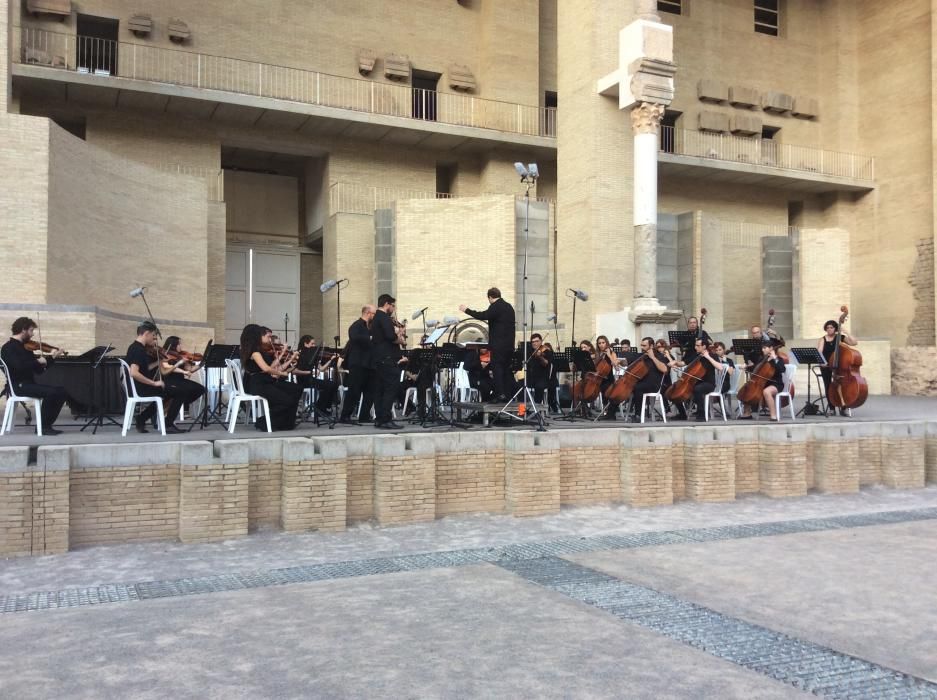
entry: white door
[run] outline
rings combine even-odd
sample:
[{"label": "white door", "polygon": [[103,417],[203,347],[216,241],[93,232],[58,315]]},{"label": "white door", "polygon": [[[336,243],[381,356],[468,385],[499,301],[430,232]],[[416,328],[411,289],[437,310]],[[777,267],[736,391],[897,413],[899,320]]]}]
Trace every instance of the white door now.
[{"label": "white door", "polygon": [[296,347],[298,339],[300,275],[300,256],[298,252],[268,250],[255,248],[229,248],[227,255],[226,286],[226,343],[238,343],[242,327],[248,323],[256,323],[271,328],[283,343]]}]

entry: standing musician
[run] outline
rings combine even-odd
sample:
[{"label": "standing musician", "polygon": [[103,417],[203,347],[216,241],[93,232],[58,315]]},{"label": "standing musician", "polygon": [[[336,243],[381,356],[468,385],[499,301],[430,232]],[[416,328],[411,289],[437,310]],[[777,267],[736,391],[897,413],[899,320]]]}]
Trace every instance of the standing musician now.
[{"label": "standing musician", "polygon": [[[297,409],[304,389],[299,384],[284,381],[289,375],[293,358],[285,348],[278,352],[273,348],[271,329],[254,324],[248,324],[242,331],[240,338],[240,355],[247,391],[261,396],[267,400],[270,410],[270,420],[272,431],[293,430],[296,425]],[[258,430],[266,430],[266,421],[259,415],[255,425]]]},{"label": "standing musician", "polygon": [[[176,396],[182,405],[187,407],[205,394],[205,387],[201,384],[191,380],[190,376],[199,370],[198,364],[185,357],[185,352],[181,346],[181,339],[177,336],[170,336],[165,340],[163,348],[166,353],[161,359],[160,367],[166,395]],[[170,426],[175,428],[174,421],[179,414],[170,412],[167,406],[166,423],[168,433]]]},{"label": "standing musician", "polygon": [[[824,335],[818,340],[817,349],[823,356],[828,366],[835,350],[836,333],[840,333],[840,343],[854,347],[858,345],[858,341],[843,329],[840,329],[839,323],[833,320],[828,320],[824,325]],[[832,378],[832,367],[827,366],[820,368],[826,394],[828,394]],[[839,413],[843,416],[852,416],[851,409],[841,408]],[[830,407],[829,411],[835,412],[835,408]]]},{"label": "standing musician", "polygon": [[763,391],[764,401],[768,406],[770,417],[773,421],[777,418],[775,407],[775,397],[778,392],[782,390],[785,367],[784,361],[778,357],[776,347],[776,342],[769,338],[764,338],[762,347],[763,355],[774,367],[774,376],[766,386]]},{"label": "standing musician", "polygon": [[349,326],[344,364],[349,370],[346,393],[344,398],[339,423],[352,423],[352,415],[358,411],[358,404],[363,396],[358,421],[369,421],[373,402],[372,386],[373,382],[373,375],[371,326],[376,310],[375,305],[367,304],[361,308],[361,316]]},{"label": "standing musician", "polygon": [[710,347],[713,342],[707,331],[700,326],[699,318],[692,316],[687,319],[687,331],[694,334],[693,342],[691,341],[681,348],[683,360],[688,364],[695,358],[695,339],[703,339],[705,347]]},{"label": "standing musician", "polygon": [[62,431],[56,430],[53,426],[66,400],[66,392],[63,387],[38,384],[35,380],[35,374],[44,372],[63,352],[57,349],[47,357],[36,357],[33,351],[27,349],[25,344],[31,340],[38,326],[31,318],[21,317],[15,320],[11,327],[11,338],[0,348],[0,356],[6,364],[9,371],[9,379],[18,395],[42,399],[41,415],[35,418],[39,421],[44,435],[59,435]]},{"label": "standing musician", "polygon": [[669,379],[669,369],[668,362],[669,354],[665,354],[659,346],[655,348],[654,340],[650,337],[645,337],[639,342],[642,355],[632,366],[640,362],[648,363],[648,373],[634,387],[631,399],[631,414],[633,422],[640,422],[639,414],[645,394],[658,392],[663,393],[663,387],[665,379]]},{"label": "standing musician", "polygon": [[484,311],[475,311],[463,304],[459,306],[460,311],[480,320],[488,321],[489,331],[489,347],[491,351],[491,369],[494,383],[495,401],[509,401],[513,392],[514,381],[511,366],[515,335],[515,312],[513,307],[503,299],[499,288],[493,287],[486,292],[490,307]]},{"label": "standing musician", "polygon": [[[612,349],[608,338],[604,335],[599,335],[596,340],[595,362],[603,355],[606,356],[610,362],[613,371],[608,374],[603,380],[600,389],[603,394],[609,387],[613,385],[617,377],[614,372],[614,369],[623,363]],[[618,404],[610,402],[605,410],[603,419],[615,421],[618,409]]]},{"label": "standing musician", "polygon": [[300,339],[300,348],[297,363],[292,373],[297,379],[298,384],[304,388],[311,388],[316,391],[317,399],[314,407],[317,413],[328,418],[331,417],[331,411],[338,387],[337,382],[324,378],[319,378],[319,373],[325,373],[336,361],[337,355],[333,355],[323,361],[321,351],[316,345],[314,337],[310,335],[303,335]]},{"label": "standing musician", "polygon": [[[692,357],[685,362],[681,361],[677,364],[685,366],[699,357],[705,371],[703,377],[697,381],[693,388],[693,400],[696,407],[694,420],[701,421],[705,419],[704,411],[705,403],[704,397],[715,389],[715,370],[721,367],[721,362],[710,353],[712,344],[707,342],[701,335],[695,340]],[[686,404],[674,401],[679,411],[676,420],[687,420]]]},{"label": "standing musician", "polygon": [[388,294],[381,294],[377,302],[377,309],[371,323],[371,347],[374,366],[373,389],[376,427],[383,429],[401,429],[402,426],[392,421],[392,406],[397,395],[400,382],[401,365],[407,362],[407,358],[402,354],[398,325],[391,317],[396,307],[396,300]]},{"label": "standing musician", "polygon": [[553,374],[552,369],[553,350],[543,343],[543,337],[538,333],[533,333],[530,338],[532,352],[527,361],[527,386],[532,389],[534,401],[539,405],[543,403],[544,391],[549,397],[550,382]]}]

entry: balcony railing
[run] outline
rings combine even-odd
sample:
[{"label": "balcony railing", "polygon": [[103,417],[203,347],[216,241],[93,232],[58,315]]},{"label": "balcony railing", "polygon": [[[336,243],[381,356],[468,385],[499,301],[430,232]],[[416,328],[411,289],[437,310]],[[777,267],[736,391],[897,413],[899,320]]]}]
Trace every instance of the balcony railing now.
[{"label": "balcony railing", "polygon": [[[329,215],[341,213],[372,215],[376,209],[389,208],[395,201],[418,199],[457,199],[460,195],[429,191],[365,185],[334,180],[329,186]],[[556,202],[554,199],[545,197],[531,197],[531,201],[546,202],[551,206],[551,215]],[[497,195],[505,193],[481,193],[477,196]],[[522,195],[514,195],[519,200],[523,200]]]},{"label": "balcony railing", "polygon": [[207,188],[208,201],[224,202],[224,170],[169,163],[159,163],[152,166],[161,171],[171,173],[202,178],[205,181]]},{"label": "balcony railing", "polygon": [[694,131],[662,125],[660,135],[660,152],[681,156],[689,156],[790,170],[821,175],[874,181],[874,159],[869,156],[831,151],[782,143],[773,140],[741,137],[712,132]]},{"label": "balcony railing", "polygon": [[21,45],[14,55],[18,63],[76,71],[104,77],[115,77],[223,91],[368,113],[520,134],[556,138],[556,109],[490,100],[466,95],[425,90],[406,86],[338,76],[307,70],[145,45],[51,32],[30,27],[21,27],[18,35]]}]

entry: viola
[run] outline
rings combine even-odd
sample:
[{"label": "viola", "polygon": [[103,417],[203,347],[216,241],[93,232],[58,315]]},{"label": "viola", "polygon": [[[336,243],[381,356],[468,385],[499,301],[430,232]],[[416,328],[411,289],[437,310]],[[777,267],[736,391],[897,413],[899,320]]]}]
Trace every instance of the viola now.
[{"label": "viola", "polygon": [[[28,351],[35,352],[37,351],[43,354],[50,354],[59,351],[61,349],[46,343],[32,340],[24,342],[24,346]],[[68,353],[63,351],[62,355],[66,357]]]},{"label": "viola", "polygon": [[866,380],[861,374],[862,357],[860,352],[849,346],[841,344],[842,328],[844,323],[848,317],[848,309],[845,305],[840,308],[842,313],[839,319],[839,328],[836,333],[834,344],[834,351],[828,363],[832,371],[832,377],[827,396],[829,404],[836,408],[857,408],[864,404],[868,397],[868,385]]},{"label": "viola", "polygon": [[587,372],[584,378],[576,383],[572,389],[572,395],[574,402],[590,402],[595,400],[598,396],[601,390],[601,386],[604,381],[611,373],[613,368],[610,360],[607,354],[603,353],[595,360],[595,370],[591,372]]}]

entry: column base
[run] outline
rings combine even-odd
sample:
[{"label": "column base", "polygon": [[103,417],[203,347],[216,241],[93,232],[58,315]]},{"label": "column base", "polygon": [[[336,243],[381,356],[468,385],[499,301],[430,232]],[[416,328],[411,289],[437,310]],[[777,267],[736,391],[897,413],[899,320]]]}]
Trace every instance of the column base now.
[{"label": "column base", "polygon": [[617,312],[599,314],[596,319],[597,333],[606,335],[610,338],[628,338],[634,345],[638,345],[641,338],[649,336],[656,339],[667,337],[667,331],[676,330],[677,322],[684,317],[681,310],[669,310],[655,299],[636,299],[631,306]]}]

